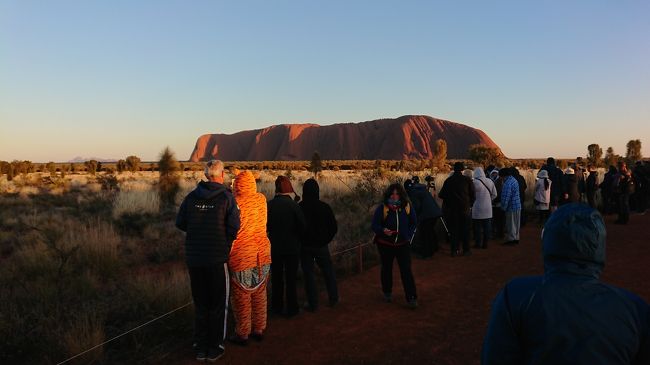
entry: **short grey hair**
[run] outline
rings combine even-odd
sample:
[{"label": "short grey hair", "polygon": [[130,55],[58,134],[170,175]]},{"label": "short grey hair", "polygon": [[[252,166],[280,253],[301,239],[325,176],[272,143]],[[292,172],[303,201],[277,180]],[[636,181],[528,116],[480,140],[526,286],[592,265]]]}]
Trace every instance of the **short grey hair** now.
[{"label": "short grey hair", "polygon": [[211,160],[206,163],[206,164],[204,172],[206,177],[208,178],[213,177],[221,177],[222,174],[224,169],[224,164],[222,161],[218,160]]}]

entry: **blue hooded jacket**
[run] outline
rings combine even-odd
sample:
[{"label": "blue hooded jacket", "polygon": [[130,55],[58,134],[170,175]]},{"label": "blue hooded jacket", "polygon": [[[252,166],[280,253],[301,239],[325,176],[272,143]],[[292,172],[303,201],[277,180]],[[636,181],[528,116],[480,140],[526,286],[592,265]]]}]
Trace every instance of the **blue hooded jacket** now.
[{"label": "blue hooded jacket", "polygon": [[575,203],[563,206],[550,216],[543,233],[543,251],[545,274],[541,277],[527,277],[514,279],[505,286],[495,299],[482,353],[482,365],[497,364],[501,365],[518,364],[584,364],[594,365],[637,364],[650,364],[650,308],[641,298],[625,290],[602,283],[598,278],[605,264],[605,228],[602,217],[597,211],[584,204]]}]

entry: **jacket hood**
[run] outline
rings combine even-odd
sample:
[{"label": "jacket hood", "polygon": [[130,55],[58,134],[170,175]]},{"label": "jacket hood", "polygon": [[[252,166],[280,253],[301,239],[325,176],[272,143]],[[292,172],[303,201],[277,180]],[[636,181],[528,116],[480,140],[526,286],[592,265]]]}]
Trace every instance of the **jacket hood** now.
[{"label": "jacket hood", "polygon": [[210,199],[215,197],[225,192],[227,189],[223,184],[212,182],[200,181],[193,193],[195,196],[201,199]]},{"label": "jacket hood", "polygon": [[251,195],[257,193],[257,188],[255,178],[253,174],[249,171],[244,171],[236,175],[234,182],[234,190],[235,196],[244,196]]},{"label": "jacket hood", "polygon": [[545,225],[542,236],[545,276],[551,275],[555,273],[566,273],[593,277],[598,278],[604,267],[606,259],[605,249],[606,245],[606,232],[603,219],[599,212],[585,204],[577,203],[571,203],[563,206],[553,213]]},{"label": "jacket hood", "polygon": [[319,200],[319,186],[316,180],[312,178],[306,180],[303,185],[303,197],[304,201],[315,201]]},{"label": "jacket hood", "polygon": [[537,177],[541,179],[548,178],[549,178],[549,175],[547,170],[546,170],[543,169],[538,172]]},{"label": "jacket hood", "polygon": [[482,167],[476,167],[473,172],[473,177],[478,179],[481,178],[485,178],[485,174]]}]

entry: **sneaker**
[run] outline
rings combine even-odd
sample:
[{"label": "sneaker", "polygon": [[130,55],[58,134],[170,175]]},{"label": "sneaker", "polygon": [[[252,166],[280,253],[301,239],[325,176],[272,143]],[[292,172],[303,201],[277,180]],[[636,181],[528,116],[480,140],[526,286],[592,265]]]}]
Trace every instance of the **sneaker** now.
[{"label": "sneaker", "polygon": [[414,309],[418,307],[418,304],[417,299],[413,299],[415,298],[408,300],[407,304],[409,308]]},{"label": "sneaker", "polygon": [[248,342],[248,338],[246,338],[242,337],[237,334],[233,334],[227,339],[232,343],[241,346],[247,346]]},{"label": "sneaker", "polygon": [[218,349],[213,349],[209,350],[206,359],[209,362],[215,362],[225,354],[225,349],[221,347],[216,348]]},{"label": "sneaker", "polygon": [[196,360],[199,361],[205,361],[207,357],[207,355],[205,351],[197,351],[196,354]]},{"label": "sneaker", "polygon": [[384,301],[387,303],[391,303],[392,301],[392,293],[384,293]]}]

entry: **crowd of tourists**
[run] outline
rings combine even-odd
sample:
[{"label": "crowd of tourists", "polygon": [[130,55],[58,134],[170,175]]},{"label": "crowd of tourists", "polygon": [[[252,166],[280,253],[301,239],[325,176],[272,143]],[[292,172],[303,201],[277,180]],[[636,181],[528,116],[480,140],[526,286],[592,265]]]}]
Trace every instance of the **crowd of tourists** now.
[{"label": "crowd of tourists", "polygon": [[[596,194],[600,190],[603,214],[618,212],[617,223],[627,224],[631,207],[643,214],[648,205],[649,165],[638,163],[631,173],[624,163],[610,168],[601,182],[594,167],[571,166],[562,171],[550,157],[539,171],[533,189],[533,206],[545,228],[543,235],[544,276],[512,280],[495,298],[482,356],[483,364],[551,363],[608,364],[648,363],[650,356],[650,308],[640,298],[624,290],[603,284],[598,278],[605,262],[605,228],[602,215],[596,210]],[[244,171],[235,176],[230,190],[224,183],[224,164],[217,160],[206,163],[205,178],[181,203],[175,225],[186,233],[185,252],[195,310],[194,350],[198,361],[215,361],[225,353],[225,341],[245,347],[250,340],[263,341],[267,323],[267,283],[271,284],[271,313],[293,318],[303,310],[315,312],[320,306],[314,267],[318,266],[325,282],[329,306],[335,307],[340,301],[329,245],[337,233],[337,222],[331,207],[320,199],[319,184],[315,179],[307,179],[302,186],[302,199],[296,192],[289,177],[279,176],[275,182],[275,195],[269,202],[258,190],[252,172]],[[393,263],[397,261],[406,304],[413,309],[418,307],[416,283],[411,267],[412,250],[425,259],[431,258],[440,248],[436,226],[442,225],[449,240],[451,257],[471,256],[470,233],[476,249],[487,249],[491,239],[500,238],[505,246],[517,246],[520,241],[520,227],[529,220],[525,212],[527,183],[517,168],[477,167],[470,171],[458,161],[438,193],[430,176],[422,183],[417,175],[403,183],[388,186],[374,212],[370,226],[380,258],[380,283],[384,301],[393,302]],[[297,280],[299,267],[302,271],[306,301],[302,306],[298,303]],[[226,336],[228,307],[233,309],[235,323],[234,333]]]}]

